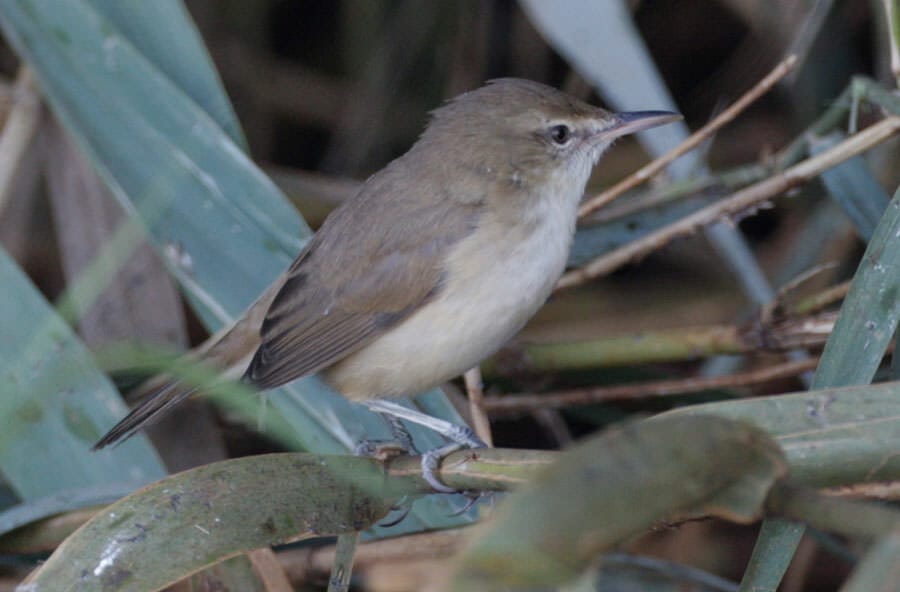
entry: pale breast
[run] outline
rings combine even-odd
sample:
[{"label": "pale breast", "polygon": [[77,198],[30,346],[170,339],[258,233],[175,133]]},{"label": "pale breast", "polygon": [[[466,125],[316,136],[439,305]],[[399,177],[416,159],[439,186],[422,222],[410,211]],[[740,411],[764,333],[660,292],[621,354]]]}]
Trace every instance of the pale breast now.
[{"label": "pale breast", "polygon": [[379,397],[409,396],[433,387],[464,372],[494,352],[518,332],[548,297],[564,268],[573,234],[577,200],[541,200],[527,216],[532,222],[512,230],[493,216],[487,215],[476,230],[451,252],[443,285],[437,296],[403,322],[364,348],[326,370],[322,375],[340,392],[352,400]]}]

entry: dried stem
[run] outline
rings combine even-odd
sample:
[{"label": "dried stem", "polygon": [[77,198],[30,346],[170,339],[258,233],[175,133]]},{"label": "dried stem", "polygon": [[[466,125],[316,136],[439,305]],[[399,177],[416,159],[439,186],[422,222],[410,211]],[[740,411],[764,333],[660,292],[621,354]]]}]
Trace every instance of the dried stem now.
[{"label": "dried stem", "polygon": [[0,211],[1,213],[15,186],[16,177],[20,170],[20,164],[32,144],[38,129],[41,118],[41,104],[39,94],[35,87],[30,69],[23,66],[19,70],[13,92],[14,100],[12,109],[0,135]]},{"label": "dried stem", "polygon": [[493,446],[492,434],[489,420],[486,412],[484,408],[484,399],[482,377],[480,367],[477,366],[467,371],[464,375],[464,380],[468,396],[469,407],[473,425],[477,436],[489,446]]},{"label": "dried stem", "polygon": [[631,261],[635,261],[675,239],[692,233],[697,229],[721,219],[726,219],[751,209],[788,190],[804,183],[825,171],[867,150],[893,136],[900,130],[900,117],[890,116],[852,136],[843,142],[778,174],[741,190],[722,200],[594,260],[583,267],[566,273],[557,284],[557,290],[574,287],[612,271]]},{"label": "dried stem", "polygon": [[890,482],[858,483],[834,488],[827,490],[828,494],[843,497],[865,498],[887,500],[900,500],[900,481],[888,481]]},{"label": "dried stem", "polygon": [[249,552],[247,556],[251,563],[255,573],[263,585],[265,592],[292,592],[293,588],[282,565],[271,548],[266,547]]},{"label": "dried stem", "polygon": [[722,127],[733,120],[751,104],[768,91],[795,67],[797,60],[796,56],[790,55],[781,62],[765,77],[733,104],[675,148],[646,165],[611,188],[586,201],[579,210],[579,218],[586,217],[608,203],[662,171],[667,165],[682,155],[700,145]]},{"label": "dried stem", "polygon": [[587,388],[541,394],[518,394],[487,397],[485,403],[486,410],[493,415],[531,411],[537,409],[558,408],[604,402],[667,396],[713,390],[752,386],[792,377],[815,368],[818,363],[818,359],[805,359],[770,366],[747,372],[723,376],[705,377],[694,377],[683,379],[656,381],[634,384]]},{"label": "dried stem", "polygon": [[891,70],[897,85],[900,86],[900,49],[898,49],[900,42],[897,35],[900,35],[900,15],[898,15],[896,0],[881,0],[884,6],[886,17],[886,24],[888,28],[890,44],[890,58]]},{"label": "dried stem", "polygon": [[776,483],[769,493],[765,503],[766,509],[770,514],[806,523],[821,530],[838,533],[846,536],[873,539],[887,534],[900,525],[900,512],[887,506],[865,501],[861,501],[832,496],[787,481]]},{"label": "dried stem", "polygon": [[485,373],[546,372],[569,370],[586,370],[615,366],[693,360],[711,355],[790,351],[794,349],[822,347],[831,332],[837,313],[829,311],[815,315],[781,318],[761,315],[742,325],[717,325],[686,327],[654,331],[646,331],[574,342],[521,344],[508,348],[481,366]]},{"label": "dried stem", "polygon": [[793,313],[802,315],[809,314],[814,314],[839,301],[845,297],[849,290],[851,282],[847,281],[827,288],[823,291],[801,300],[791,307]]}]

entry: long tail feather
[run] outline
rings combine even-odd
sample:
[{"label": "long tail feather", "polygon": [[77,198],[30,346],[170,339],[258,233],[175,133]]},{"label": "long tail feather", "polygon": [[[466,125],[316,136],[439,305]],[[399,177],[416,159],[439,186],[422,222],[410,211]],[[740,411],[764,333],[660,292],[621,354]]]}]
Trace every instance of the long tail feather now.
[{"label": "long tail feather", "polygon": [[[204,344],[184,358],[197,364],[201,362],[210,369],[220,372],[223,378],[235,379],[243,374],[259,344],[259,331],[268,308],[287,276],[286,272],[280,276],[245,312],[238,321],[209,338]],[[93,446],[92,450],[98,450],[110,445],[127,439],[160,417],[188,397],[200,390],[196,383],[190,384],[171,376],[162,375],[150,379],[136,390],[136,395],[141,402]]]},{"label": "long tail feather", "polygon": [[134,409],[124,418],[119,422],[91,448],[96,451],[115,443],[121,442],[126,440],[148,425],[158,419],[167,411],[197,391],[197,387],[189,386],[177,381],[173,381],[164,385],[156,392],[148,394],[141,404]]}]

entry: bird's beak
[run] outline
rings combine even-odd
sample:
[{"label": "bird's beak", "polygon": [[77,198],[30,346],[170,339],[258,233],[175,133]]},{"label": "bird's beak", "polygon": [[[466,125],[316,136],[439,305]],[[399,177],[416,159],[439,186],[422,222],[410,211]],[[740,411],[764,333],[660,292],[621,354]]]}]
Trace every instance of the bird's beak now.
[{"label": "bird's beak", "polygon": [[680,120],[683,118],[681,114],[667,111],[635,111],[633,112],[624,112],[618,113],[613,116],[614,120],[611,126],[603,130],[602,134],[605,139],[611,140],[622,136],[631,134],[654,127]]}]

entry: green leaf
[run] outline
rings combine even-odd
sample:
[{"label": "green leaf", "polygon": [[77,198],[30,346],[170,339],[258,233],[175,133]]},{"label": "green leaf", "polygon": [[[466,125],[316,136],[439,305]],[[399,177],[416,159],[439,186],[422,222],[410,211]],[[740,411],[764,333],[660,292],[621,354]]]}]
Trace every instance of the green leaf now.
[{"label": "green leaf", "polygon": [[135,489],[135,483],[131,482],[93,485],[78,489],[70,488],[55,494],[40,498],[33,498],[26,503],[21,504],[0,512],[0,537],[11,531],[46,518],[74,510],[105,505],[113,502],[123,497]]},{"label": "green leaf", "polygon": [[375,460],[357,457],[283,453],[221,461],[175,475],[148,486],[108,507],[70,536],[28,581],[33,592],[64,590],[77,581],[80,591],[124,592],[157,590],[228,557],[254,549],[308,537],[334,535],[364,529],[387,514],[401,492],[389,490],[398,480],[386,481],[383,468]]},{"label": "green leaf", "polygon": [[805,525],[778,519],[768,519],[763,522],[750,560],[741,583],[741,592],[751,592],[776,591],[793,558],[795,550],[799,544],[806,530]]},{"label": "green leaf", "polygon": [[830,387],[870,383],[883,358],[888,345],[897,328],[900,317],[900,190],[897,191],[885,211],[869,243],[855,274],[832,333],[827,342],[813,381],[813,388]]},{"label": "green leaf", "polygon": [[505,590],[519,586],[529,589],[560,584],[575,577],[601,552],[673,515],[699,513],[726,516],[734,520],[749,521],[759,517],[763,502],[773,482],[787,471],[780,450],[763,432],[749,425],[713,417],[699,416],[640,422],[612,429],[585,441],[562,454],[559,459],[511,495],[497,511],[495,518],[462,553],[453,590]]},{"label": "green leaf", "polygon": [[143,56],[175,83],[178,88],[194,100],[228,135],[232,140],[246,151],[246,142],[233,109],[199,33],[181,0],[156,0],[149,2],[142,0],[89,0],[95,9],[113,24]]},{"label": "green leaf", "polygon": [[[812,383],[814,389],[870,383],[880,365],[890,340],[895,333],[900,313],[900,205],[900,190],[894,196],[877,226],[851,284],[851,288],[842,306],[840,315],[828,340]],[[871,415],[866,415],[871,423],[863,429],[847,425],[849,431],[839,430],[836,438],[832,435],[826,439],[832,444],[838,444],[836,454],[822,459],[822,465],[815,476],[821,478],[832,472],[845,473],[844,462],[857,468],[862,465],[881,470],[875,459],[891,459],[897,447],[898,431],[893,420],[883,425]],[[800,540],[799,533],[780,542],[765,541],[765,527],[755,547],[751,561],[761,564],[772,563],[786,567]],[[838,445],[840,436],[867,441],[874,436],[874,443],[864,448],[865,460],[848,453],[848,447]],[[774,586],[765,586],[749,573],[742,582],[742,590],[775,590]],[[823,399],[821,408],[827,411],[826,419],[830,418],[830,403]],[[777,582],[781,576],[775,577],[769,572],[769,582]],[[860,480],[870,479],[869,475],[855,475]],[[814,414],[819,407],[814,406],[810,412]]]},{"label": "green leaf", "polygon": [[900,458],[890,452],[900,449],[900,381],[874,385],[828,389],[750,399],[710,403],[681,408],[656,416],[648,421],[662,421],[672,417],[697,416],[713,416],[751,423],[768,432],[783,449],[793,478],[813,488],[900,479]]},{"label": "green leaf", "polygon": [[162,464],[144,437],[123,444],[121,455],[111,451],[92,453],[89,447],[108,425],[124,412],[125,408],[113,386],[95,366],[89,352],[4,251],[0,251],[0,360],[0,471],[19,497],[25,500],[42,497],[67,490],[100,484],[143,483],[166,474]]},{"label": "green leaf", "polygon": [[262,291],[251,282],[233,282],[234,277],[263,277],[266,285],[289,265],[310,231],[266,176],[242,153],[208,115],[137,51],[130,42],[84,0],[52,5],[32,0],[3,6],[0,19],[5,35],[32,66],[42,89],[56,112],[123,203],[140,215],[157,245],[168,255],[168,261],[209,325],[219,326],[241,312]]}]

